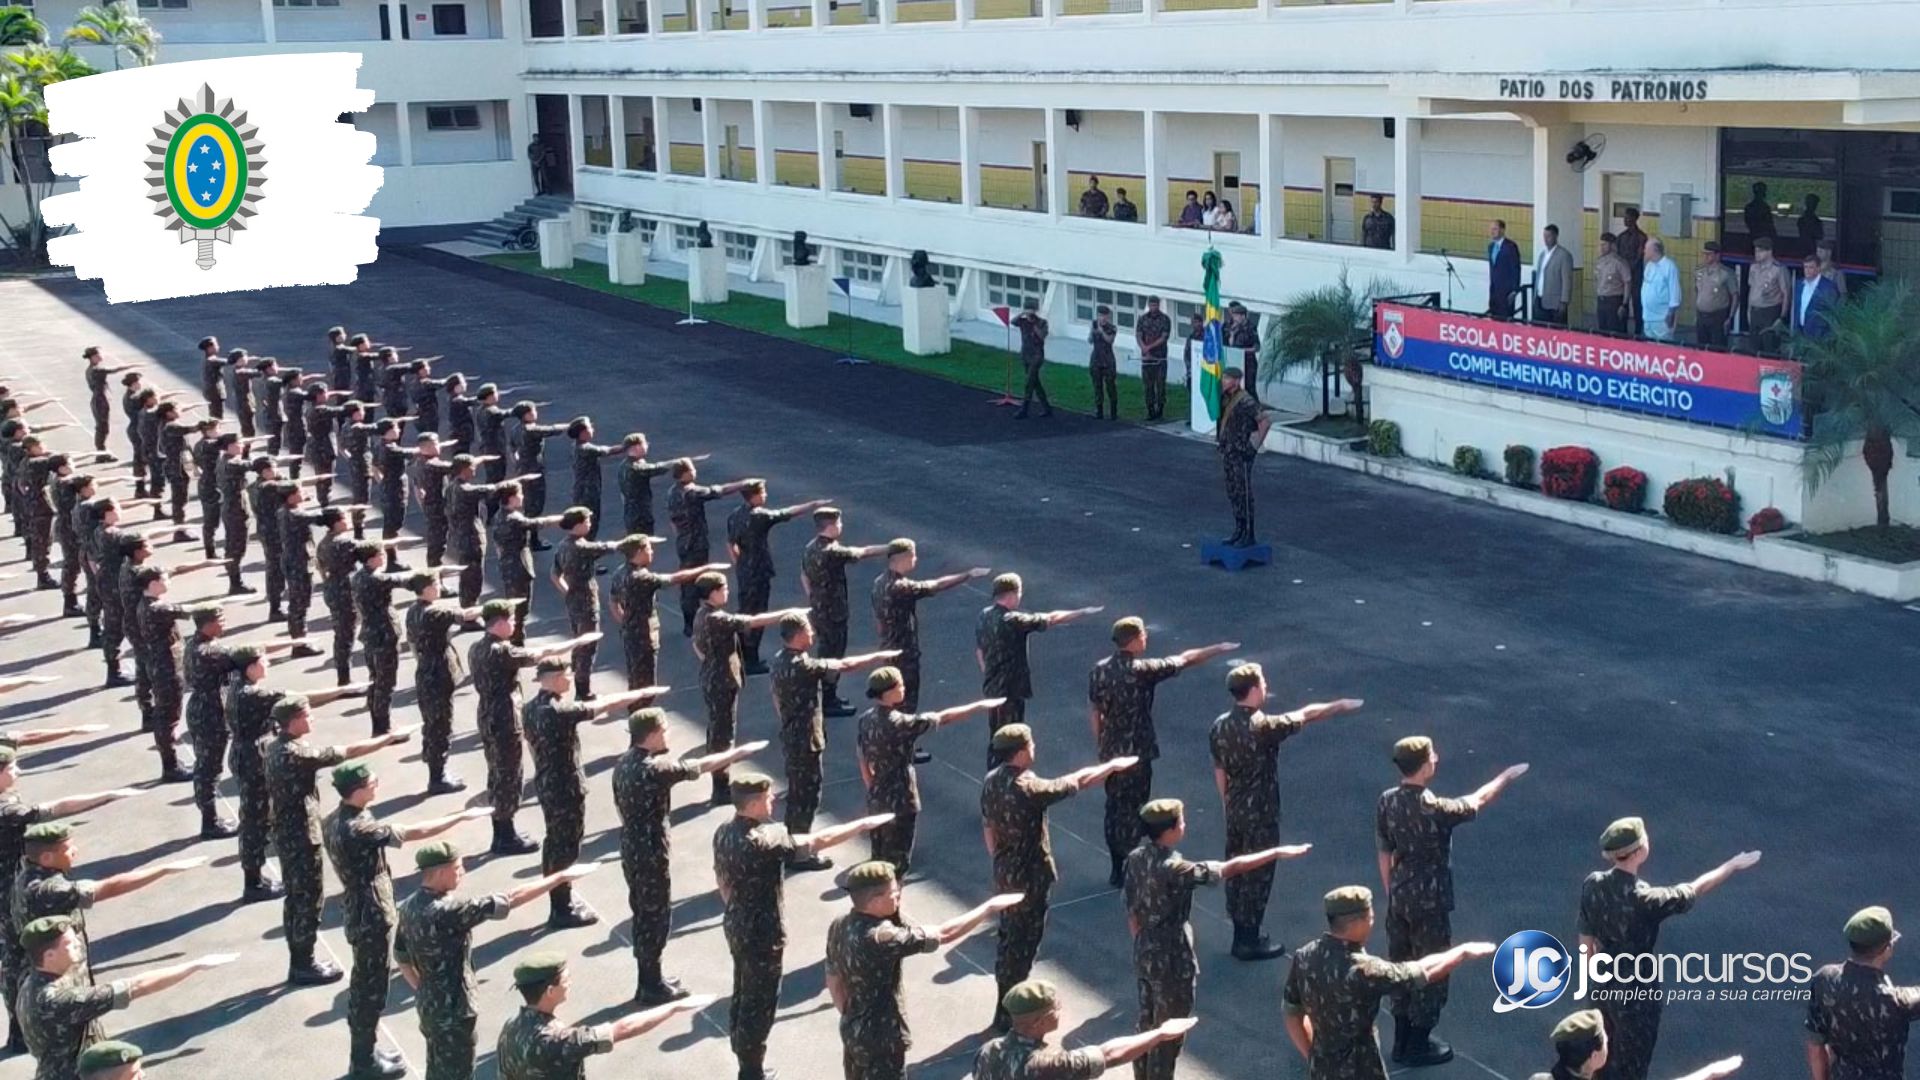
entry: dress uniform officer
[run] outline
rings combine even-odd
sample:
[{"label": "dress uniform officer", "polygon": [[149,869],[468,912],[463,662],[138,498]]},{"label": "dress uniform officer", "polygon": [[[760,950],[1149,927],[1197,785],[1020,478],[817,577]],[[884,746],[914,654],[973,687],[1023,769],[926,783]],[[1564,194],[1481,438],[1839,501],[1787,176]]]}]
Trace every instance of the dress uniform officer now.
[{"label": "dress uniform officer", "polygon": [[981,611],[976,622],[976,658],[983,675],[983,694],[1007,699],[990,720],[993,729],[1025,721],[1025,701],[1032,696],[1032,681],[1027,646],[1028,636],[1105,610],[1099,607],[1043,612],[1023,612],[1018,609],[1024,592],[1020,575],[1009,573],[998,576],[993,582],[992,602]]},{"label": "dress uniform officer", "polygon": [[570,980],[563,954],[538,952],[515,964],[511,977],[524,1002],[521,1010],[504,1026],[497,1043],[495,1058],[501,1080],[565,1080],[585,1077],[586,1063],[593,1056],[611,1052],[617,1043],[645,1034],[673,1016],[697,1012],[718,1000],[713,994],[684,999],[588,1028],[561,1023],[554,1015],[570,996]]},{"label": "dress uniform officer", "polygon": [[[846,653],[850,612],[846,567],[851,563],[886,554],[888,545],[849,546],[840,542],[843,529],[842,511],[834,507],[821,507],[812,512],[816,532],[803,551],[801,584],[808,601],[810,623],[817,640],[818,655],[823,659],[843,658]],[[855,709],[837,695],[838,674],[829,672],[822,681],[823,708],[828,717],[854,716]]]},{"label": "dress uniform officer", "polygon": [[1000,706],[1001,699],[989,698],[935,712],[915,713],[904,710],[905,684],[899,669],[886,665],[869,674],[867,696],[873,704],[858,718],[857,755],[869,812],[887,815],[890,822],[872,836],[872,859],[891,863],[904,876],[910,868],[916,822],[921,803],[913,752],[918,739],[941,727]]},{"label": "dress uniform officer", "polygon": [[[1555,1025],[1550,1037],[1555,1049],[1556,1061],[1550,1072],[1535,1073],[1529,1080],[1590,1080],[1600,1074],[1607,1061],[1608,1049],[1603,1017],[1597,1009],[1587,1009],[1568,1015]],[[1743,1063],[1742,1056],[1732,1056],[1685,1075],[1677,1080],[1720,1080],[1737,1072]],[[1817,1080],[1826,1080],[1826,1074],[1815,1072]]]},{"label": "dress uniform officer", "polygon": [[[810,832],[818,809],[823,781],[825,738],[822,685],[841,671],[855,670],[894,658],[895,652],[883,651],[834,659],[812,656],[809,651],[815,641],[810,616],[791,611],[778,622],[783,647],[776,653],[771,668],[771,685],[779,727],[787,783],[785,825],[795,835]],[[812,855],[793,863],[790,869],[807,871],[829,869],[833,864],[827,857]]]},{"label": "dress uniform officer", "polygon": [[1911,1023],[1920,1017],[1920,987],[1895,985],[1885,970],[1898,938],[1889,909],[1877,906],[1860,910],[1843,927],[1849,950],[1848,961],[1824,966],[1814,974],[1805,1024],[1809,1059],[1815,1080],[1827,1080],[1904,1075],[1904,1054]]}]

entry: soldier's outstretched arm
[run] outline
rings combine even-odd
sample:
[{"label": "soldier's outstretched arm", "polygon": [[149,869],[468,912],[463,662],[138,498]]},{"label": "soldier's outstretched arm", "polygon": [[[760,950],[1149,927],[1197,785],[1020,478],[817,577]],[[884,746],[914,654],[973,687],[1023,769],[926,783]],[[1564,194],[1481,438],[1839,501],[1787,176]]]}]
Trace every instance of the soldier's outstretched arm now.
[{"label": "soldier's outstretched arm", "polygon": [[709,773],[728,767],[753,755],[769,745],[768,740],[757,740],[738,745],[720,753],[685,759],[683,763],[690,765],[704,773]]},{"label": "soldier's outstretched arm", "polygon": [[809,609],[804,607],[796,607],[750,616],[747,620],[747,627],[755,629],[763,628],[775,625],[783,618],[791,614],[802,615],[807,613]]},{"label": "soldier's outstretched arm", "polygon": [[1498,776],[1469,795],[1466,800],[1477,810],[1483,809],[1494,801],[1513,781],[1526,773],[1530,766],[1524,762],[1504,769]]},{"label": "soldier's outstretched arm", "polygon": [[1702,896],[1724,884],[1735,873],[1749,868],[1757,864],[1761,857],[1761,852],[1756,850],[1743,852],[1729,859],[1711,871],[1695,879],[1691,884],[1696,896]]},{"label": "soldier's outstretched arm", "polygon": [[710,563],[703,566],[692,567],[677,571],[666,576],[666,580],[671,584],[683,584],[691,581],[706,572],[724,572],[731,568],[731,563]]},{"label": "soldier's outstretched arm", "polygon": [[213,954],[179,964],[156,969],[133,977],[127,981],[129,997],[137,999],[172,987],[195,974],[212,970],[231,963],[237,959],[237,954]]},{"label": "soldier's outstretched arm", "polygon": [[1465,960],[1489,957],[1496,951],[1496,946],[1489,942],[1467,942],[1455,946],[1442,952],[1428,955],[1413,962],[1423,970],[1429,980],[1445,977],[1452,969]]},{"label": "soldier's outstretched arm", "polygon": [[343,755],[350,759],[368,755],[388,746],[404,743],[410,740],[418,725],[395,729],[386,734],[377,736],[347,744],[341,748]]},{"label": "soldier's outstretched arm", "polygon": [[586,876],[598,869],[599,863],[577,863],[540,878],[507,894],[506,898],[510,908],[517,909],[550,892],[559,886]]},{"label": "soldier's outstretched arm", "polygon": [[120,788],[94,794],[87,794],[72,796],[44,804],[42,808],[47,816],[57,818],[85,812],[103,805],[139,794],[141,789],[131,788]]},{"label": "soldier's outstretched arm", "polygon": [[938,725],[943,726],[960,720],[979,712],[986,712],[999,707],[1007,700],[1003,697],[980,699],[980,700],[938,711],[932,714]]},{"label": "soldier's outstretched arm", "polygon": [[1210,645],[1186,650],[1174,657],[1179,666],[1183,668],[1202,663],[1212,658],[1241,648],[1241,642],[1220,642]]},{"label": "soldier's outstretched arm", "polygon": [[664,685],[657,685],[638,688],[603,697],[594,702],[595,711],[597,716],[608,716],[616,710],[654,699],[667,693],[671,688]]},{"label": "soldier's outstretched arm", "polygon": [[812,499],[804,502],[787,506],[775,511],[776,514],[785,518],[793,518],[821,507],[831,505],[832,499]]},{"label": "soldier's outstretched arm", "polygon": [[109,726],[105,724],[84,724],[69,727],[37,729],[10,733],[15,747],[23,748],[45,744],[80,735],[95,734],[108,730]]},{"label": "soldier's outstretched arm", "polygon": [[1018,905],[1027,898],[1024,893],[1004,893],[992,897],[983,903],[952,919],[936,925],[932,929],[942,945],[952,944],[971,933],[990,917]]},{"label": "soldier's outstretched arm", "polygon": [[1055,626],[1073,622],[1085,617],[1104,611],[1104,605],[1065,610],[1058,610],[1047,612],[1045,618],[1050,626]]},{"label": "soldier's outstretched arm", "polygon": [[[575,648],[601,641],[603,634],[597,630],[550,645],[540,647],[534,651],[537,659],[555,657],[569,653]],[[516,602],[525,602],[525,598],[518,598]]]},{"label": "soldier's outstretched arm", "polygon": [[1232,878],[1281,860],[1301,857],[1312,850],[1313,844],[1284,845],[1246,854],[1215,864],[1221,877],[1225,879]]},{"label": "soldier's outstretched arm", "polygon": [[710,1006],[719,1000],[715,994],[701,994],[692,996],[647,1010],[622,1017],[610,1024],[610,1038],[616,1043],[630,1039],[647,1032],[674,1016],[697,1012]]},{"label": "soldier's outstretched arm", "polygon": [[322,690],[310,691],[305,693],[311,706],[318,707],[344,698],[364,696],[372,685],[371,681],[361,681]]},{"label": "soldier's outstretched arm", "polygon": [[1168,1020],[1156,1027],[1140,1033],[1115,1038],[1100,1044],[1096,1047],[1107,1067],[1112,1068],[1134,1061],[1150,1050],[1164,1043],[1181,1037],[1199,1023],[1197,1017],[1182,1017]]},{"label": "soldier's outstretched arm", "polygon": [[395,832],[403,842],[412,842],[429,838],[444,832],[458,824],[491,816],[490,807],[481,806],[468,808],[458,812],[429,819],[414,824],[394,826]]},{"label": "soldier's outstretched arm", "polygon": [[133,892],[163,878],[204,866],[210,860],[203,856],[196,856],[118,874],[99,881],[95,884],[93,899],[96,903]]},{"label": "soldier's outstretched arm", "polygon": [[930,584],[935,591],[947,591],[969,581],[985,578],[991,574],[991,569],[984,567],[975,567],[964,571],[947,575],[934,579]]},{"label": "soldier's outstretched arm", "polygon": [[1712,1063],[1700,1069],[1678,1078],[1676,1080],[1720,1080],[1731,1075],[1740,1069],[1743,1063],[1743,1056],[1735,1055]]},{"label": "soldier's outstretched arm", "polygon": [[833,671],[847,671],[856,670],[880,662],[897,658],[901,653],[900,649],[883,650],[835,659],[829,659],[825,662]]},{"label": "soldier's outstretched arm", "polygon": [[793,838],[796,846],[810,853],[815,853],[832,847],[891,822],[895,817],[890,812],[865,817],[843,824]]},{"label": "soldier's outstretched arm", "polygon": [[1304,723],[1313,723],[1357,710],[1363,706],[1364,699],[1351,698],[1307,705],[1286,714]]}]

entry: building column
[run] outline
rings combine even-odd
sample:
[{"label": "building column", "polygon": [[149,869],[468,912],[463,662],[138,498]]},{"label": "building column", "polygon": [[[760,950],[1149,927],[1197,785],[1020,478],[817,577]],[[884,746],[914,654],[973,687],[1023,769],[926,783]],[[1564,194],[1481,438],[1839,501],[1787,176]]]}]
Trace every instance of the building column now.
[{"label": "building column", "polygon": [[403,40],[407,32],[404,26],[403,14],[400,0],[383,0],[387,10],[391,41],[398,42]]},{"label": "building column", "polygon": [[1145,210],[1145,222],[1150,232],[1168,225],[1166,209],[1167,172],[1165,160],[1165,147],[1167,143],[1166,114],[1156,111],[1148,111],[1143,115],[1145,177],[1142,198]]},{"label": "building column", "polygon": [[277,33],[276,14],[274,9],[273,0],[260,0],[263,37],[263,41],[270,44],[277,42]]},{"label": "building column", "polygon": [[400,149],[400,166],[409,168],[413,163],[413,148],[411,136],[411,117],[410,104],[406,102],[395,102],[396,120],[396,134]]},{"label": "building column", "polygon": [[1258,119],[1260,150],[1260,175],[1259,198],[1256,210],[1260,219],[1259,234],[1261,238],[1270,242],[1285,235],[1284,224],[1284,154],[1283,121],[1281,117],[1263,114]]},{"label": "building column", "polygon": [[1576,172],[1565,163],[1565,154],[1572,145],[1584,137],[1584,125],[1543,125],[1532,127],[1532,175],[1533,211],[1532,234],[1523,241],[1514,236],[1524,252],[1537,253],[1541,245],[1540,234],[1547,224],[1556,224],[1560,231],[1561,242],[1571,254],[1575,271],[1582,265],[1583,209],[1583,174]]},{"label": "building column", "polygon": [[834,156],[834,147],[832,137],[832,120],[830,103],[824,102],[815,102],[816,122],[817,161],[819,172],[819,188],[823,195],[834,191],[837,186],[838,163]]},{"label": "building column", "polygon": [[715,98],[701,98],[703,175],[710,182],[719,177],[719,145],[720,127]]},{"label": "building column", "polygon": [[892,27],[897,20],[898,9],[898,0],[880,0],[878,9],[879,19],[879,25],[884,29]]},{"label": "building column", "polygon": [[1055,220],[1071,213],[1068,209],[1068,182],[1065,147],[1066,129],[1063,109],[1049,108],[1043,113],[1046,145],[1045,161],[1047,172],[1044,188],[1047,195],[1046,213]]},{"label": "building column", "polygon": [[[964,206],[970,211],[980,204],[979,178],[979,131],[977,110],[967,106],[959,106],[959,121],[961,172],[961,199]],[[962,5],[969,0],[959,0]]]},{"label": "building column", "polygon": [[752,106],[755,146],[756,182],[761,188],[769,187],[774,183],[777,160],[771,104],[763,99],[753,99]]},{"label": "building column", "polygon": [[816,30],[830,25],[832,12],[829,7],[828,0],[812,0],[811,6],[812,14],[812,25]]},{"label": "building column", "polygon": [[897,201],[905,196],[904,157],[901,150],[899,133],[902,121],[900,106],[889,104],[882,106],[883,162],[887,197],[891,201]]},{"label": "building column", "polygon": [[585,139],[583,99],[581,95],[569,94],[567,98],[569,114],[570,158],[568,165],[571,174],[576,173],[585,161]]},{"label": "building column", "polygon": [[577,0],[562,0],[564,37],[571,38],[577,36],[578,26],[578,7]]},{"label": "building column", "polygon": [[767,24],[767,0],[748,0],[748,13],[749,19],[748,30],[757,31],[764,29]]},{"label": "building column", "polygon": [[656,174],[663,177],[671,174],[671,143],[669,121],[668,99],[657,93],[650,98],[654,122],[654,154]]},{"label": "building column", "polygon": [[[652,35],[658,35],[664,32],[664,12],[661,0],[648,0],[647,7],[647,34]],[[656,158],[660,157],[656,148]]]},{"label": "building column", "polygon": [[624,99],[616,94],[610,94],[605,97],[611,143],[611,160],[613,169],[617,172],[627,171],[630,167],[627,145],[626,114]]},{"label": "building column", "polygon": [[1422,195],[1421,164],[1424,121],[1418,117],[1401,115],[1395,117],[1394,186],[1395,248],[1403,260],[1410,260],[1420,251],[1422,230]]}]

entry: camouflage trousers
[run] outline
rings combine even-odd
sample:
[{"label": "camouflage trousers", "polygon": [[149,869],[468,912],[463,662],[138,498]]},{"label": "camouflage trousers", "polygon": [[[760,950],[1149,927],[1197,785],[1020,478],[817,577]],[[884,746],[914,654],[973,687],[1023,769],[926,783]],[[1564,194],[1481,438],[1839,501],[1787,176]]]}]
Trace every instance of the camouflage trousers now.
[{"label": "camouflage trousers", "polygon": [[[1231,878],[1224,884],[1227,910],[1234,926],[1259,928],[1263,923],[1275,876],[1273,864]],[[1277,845],[1279,841],[1279,826],[1276,818],[1270,816],[1257,821],[1236,821],[1229,817],[1226,832],[1226,858],[1230,859]]]},{"label": "camouflage trousers", "polygon": [[78,587],[83,565],[77,539],[64,534],[58,537],[61,554],[60,589],[64,605],[69,608],[78,606]]},{"label": "camouflage trousers", "polygon": [[183,470],[169,470],[168,481],[171,487],[170,498],[171,519],[176,528],[184,528],[186,521],[186,507],[189,500],[188,478]]},{"label": "camouflage trousers", "polygon": [[1639,1001],[1601,1002],[1599,1007],[1605,1022],[1609,1050],[1607,1064],[1596,1075],[1596,1080],[1646,1080],[1657,1040],[1663,1002],[1658,995],[1651,1000]]},{"label": "camouflage trousers", "polygon": [[424,509],[425,537],[425,556],[427,565],[431,567],[439,566],[444,560],[447,548],[448,524],[446,513],[443,507],[428,507]]},{"label": "camouflage trousers", "polygon": [[[1137,979],[1139,999],[1138,1030],[1146,1031],[1168,1020],[1192,1015],[1198,974],[1189,967],[1185,970],[1160,973],[1152,978]],[[1134,1061],[1134,1080],[1173,1080],[1183,1040],[1175,1040],[1158,1046]]]},{"label": "camouflage trousers", "polygon": [[[771,576],[755,574],[742,576],[739,585],[739,613],[743,615],[762,615],[768,610],[773,582]],[[761,646],[765,628],[750,628],[740,631],[740,643],[743,661],[750,665],[758,665],[761,661]]]},{"label": "camouflage trousers", "polygon": [[520,805],[523,782],[523,754],[519,733],[508,725],[497,730],[483,722],[480,728],[482,746],[487,768],[487,789],[494,821],[511,825]]},{"label": "camouflage trousers", "polygon": [[[708,715],[706,753],[713,754],[732,748],[734,744],[737,724],[739,688],[726,680],[702,687]],[[716,795],[726,790],[729,780],[728,769],[718,769],[711,774]]]},{"label": "camouflage trousers", "polygon": [[733,979],[728,1021],[730,1044],[740,1067],[741,1077],[758,1077],[763,1066],[768,1036],[774,1020],[783,972],[784,945],[737,935],[729,930],[726,935],[733,958]]},{"label": "camouflage trousers", "polygon": [[92,563],[86,559],[83,551],[80,560],[80,569],[83,574],[85,591],[84,608],[91,637],[99,632],[102,618],[102,603],[97,571]]},{"label": "camouflage trousers", "polygon": [[903,696],[899,709],[906,712],[917,712],[919,704],[918,694],[920,687],[921,671],[920,666],[921,656],[917,648],[911,651],[905,651],[891,663],[902,674]]},{"label": "camouflage trousers", "polygon": [[655,631],[646,625],[637,629],[628,627],[622,629],[628,689],[637,689],[656,684],[658,656],[654,643]]},{"label": "camouflage trousers", "polygon": [[296,569],[282,567],[286,581],[285,613],[287,617],[288,635],[294,637],[305,637],[307,616],[311,606],[313,589],[310,568],[303,564]]},{"label": "camouflage trousers", "polygon": [[[565,603],[572,635],[577,636],[599,631],[598,595],[589,585],[589,589],[573,590],[565,594]],[[583,699],[591,696],[591,678],[598,650],[598,641],[575,647],[571,652],[576,698]]]},{"label": "camouflage trousers", "polygon": [[804,745],[785,747],[786,792],[784,796],[786,803],[784,822],[790,834],[799,835],[811,832],[820,803],[823,780],[822,759],[824,754]]},{"label": "camouflage trousers", "polygon": [[[1410,912],[1399,910],[1390,901],[1385,920],[1388,945],[1388,959],[1395,962],[1412,961],[1450,948],[1452,944],[1450,913],[1443,910]],[[1392,1014],[1416,1027],[1430,1029],[1436,1024],[1448,998],[1449,979],[1436,979],[1419,988],[1395,995],[1392,1004]]]},{"label": "camouflage trousers", "polygon": [[[826,616],[816,611],[811,614],[815,631],[816,653],[821,659],[840,659],[845,657],[848,645],[848,622],[846,618]],[[822,676],[821,683],[823,700],[827,702],[838,700],[837,688],[839,679],[838,672],[829,672]]]},{"label": "camouflage trousers", "polygon": [[216,557],[216,538],[221,520],[219,503],[216,495],[208,492],[202,492],[199,497],[201,513],[201,536],[204,555],[210,560]]},{"label": "camouflage trousers", "polygon": [[203,707],[199,710],[192,709],[190,702],[188,713],[188,729],[196,757],[193,770],[193,797],[204,822],[213,820],[216,816],[216,787],[221,774],[229,739],[229,732],[222,717]]},{"label": "camouflage trousers", "polygon": [[163,678],[156,681],[153,687],[152,720],[153,732],[163,771],[175,768],[178,764],[176,742],[183,709],[183,700],[181,688],[176,681]]},{"label": "camouflage trousers", "polygon": [[899,812],[892,821],[869,832],[872,859],[893,863],[899,876],[904,877],[910,866],[917,822],[917,812]]},{"label": "camouflage trousers", "polygon": [[295,965],[311,962],[318,933],[324,889],[321,846],[308,841],[303,829],[289,829],[283,826],[275,830],[275,845],[278,851],[285,894],[283,905],[283,921],[290,957]]},{"label": "camouflage trousers", "polygon": [[[94,446],[96,451],[105,451],[111,417],[110,408],[104,400],[96,400],[91,403],[91,415]],[[10,1000],[7,1008],[11,1008]]]},{"label": "camouflage trousers", "polygon": [[459,533],[450,533],[446,556],[462,567],[458,575],[458,594],[461,607],[475,607],[484,586],[484,546],[479,538],[477,525],[462,528]]},{"label": "camouflage trousers", "polygon": [[371,482],[370,467],[367,457],[362,454],[345,454],[347,478],[352,500],[356,504],[366,505],[371,504]]},{"label": "camouflage trousers", "polygon": [[546,504],[546,479],[543,465],[541,470],[521,482],[524,501],[521,511],[529,517],[539,517],[544,515]]},{"label": "camouflage trousers", "polygon": [[332,659],[337,681],[343,685],[350,679],[352,650],[358,623],[350,594],[344,584],[327,583],[323,588],[322,594],[330,613],[332,636]]},{"label": "camouflage trousers", "polygon": [[9,1042],[19,1036],[19,1027],[17,1011],[17,1000],[28,962],[25,952],[18,944],[11,922],[11,915],[0,915],[0,986],[4,987],[6,1012],[8,1017],[8,1036]]},{"label": "camouflage trousers", "polygon": [[515,645],[524,645],[526,621],[531,611],[532,578],[521,569],[503,562],[501,569],[501,592],[506,599],[527,601],[513,607],[513,632],[510,638]]},{"label": "camouflage trousers", "polygon": [[846,1080],[903,1080],[905,1073],[905,1059],[911,1040],[905,1024],[896,1017],[880,1020],[860,1022],[841,1021],[840,1031],[843,1048],[843,1070]]},{"label": "camouflage trousers", "polygon": [[1104,835],[1110,858],[1122,861],[1137,843],[1140,833],[1139,810],[1151,799],[1152,760],[1143,759],[1134,768],[1112,775],[1104,781],[1106,799],[1104,819]]},{"label": "camouflage trousers", "polygon": [[[708,545],[681,545],[676,543],[679,569],[686,569],[706,564],[710,561],[710,549]],[[695,590],[696,586],[691,580],[680,585],[680,607],[685,626],[690,627],[701,602]]]},{"label": "camouflage trousers", "polygon": [[359,925],[348,925],[347,934],[351,950],[351,966],[346,1007],[350,1050],[350,1072],[356,1075],[371,1070],[375,1063],[374,1053],[378,1036],[378,1026],[388,999],[392,971],[391,952],[392,928],[384,919],[371,919]]},{"label": "camouflage trousers", "polygon": [[265,589],[265,596],[271,612],[280,612],[287,589],[287,584],[281,548],[278,541],[268,542],[263,532],[262,537]]},{"label": "camouflage trousers", "polygon": [[237,817],[239,859],[245,885],[251,886],[261,881],[270,843],[271,813],[269,790],[264,776],[252,770],[235,768],[234,773],[238,788]]},{"label": "camouflage trousers", "polygon": [[671,930],[671,886],[670,865],[663,836],[642,834],[629,841],[623,836],[622,863],[632,919],[630,936],[641,982],[657,982],[661,974],[661,958]]},{"label": "camouflage trousers", "polygon": [[93,592],[99,594],[101,609],[100,623],[101,629],[100,648],[109,671],[118,672],[121,646],[124,640],[124,627],[121,610],[117,595],[111,585],[101,581]]},{"label": "camouflage trousers", "polygon": [[51,553],[53,538],[53,520],[51,515],[31,512],[27,516],[26,537],[31,565],[38,575],[47,575],[51,566]]},{"label": "camouflage trousers", "polygon": [[443,773],[449,755],[454,712],[452,700],[455,689],[453,674],[441,660],[416,661],[416,697],[421,719],[421,752],[432,776]]},{"label": "camouflage trousers", "polygon": [[996,1002],[1002,999],[1007,991],[1030,976],[1042,939],[1049,911],[1051,882],[1031,885],[1023,890],[1001,887],[1001,892],[1024,891],[1026,899],[1022,903],[1000,914],[995,958]]},{"label": "camouflage trousers", "polygon": [[1234,518],[1236,535],[1250,540],[1254,534],[1254,498],[1252,480],[1252,459],[1226,453],[1222,458],[1226,491]]},{"label": "camouflage trousers", "polygon": [[[584,794],[576,792],[569,797],[563,793],[542,792],[540,803],[546,829],[541,848],[542,874],[551,874],[572,865],[579,860],[584,836]],[[554,912],[565,910],[572,905],[572,885],[562,883],[549,894]],[[559,796],[549,799],[549,793]]]},{"label": "camouflage trousers", "polygon": [[399,662],[397,637],[374,636],[363,639],[363,653],[369,672],[370,685],[367,694],[367,706],[373,735],[383,735],[391,730],[391,707],[397,680]]},{"label": "camouflage trousers", "polygon": [[476,1018],[471,1016],[430,1020],[422,1013],[421,1026],[427,1049],[425,1080],[472,1080],[476,1050]]},{"label": "camouflage trousers", "polygon": [[241,569],[246,557],[247,543],[249,536],[248,522],[244,514],[235,514],[223,512],[221,520],[222,535],[222,553],[230,582],[240,582]]},{"label": "camouflage trousers", "polygon": [[[146,661],[147,653],[144,637],[139,631],[139,621],[137,617],[127,618],[123,616],[123,632],[129,645],[134,668],[135,700],[142,723],[143,731],[152,727],[152,686],[149,667]],[[123,613],[129,609],[123,602],[122,607]]]}]

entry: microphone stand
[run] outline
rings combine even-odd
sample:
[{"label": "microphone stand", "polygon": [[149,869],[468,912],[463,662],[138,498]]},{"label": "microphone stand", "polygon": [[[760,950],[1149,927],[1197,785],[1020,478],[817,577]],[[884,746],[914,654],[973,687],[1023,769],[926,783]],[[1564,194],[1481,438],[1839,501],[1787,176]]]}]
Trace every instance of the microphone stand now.
[{"label": "microphone stand", "polygon": [[1464,282],[1459,276],[1451,260],[1447,249],[1441,248],[1440,253],[1447,276],[1446,287],[1447,291],[1446,306],[1448,310],[1453,310],[1452,295],[1453,284],[1458,280],[1464,290]]}]

